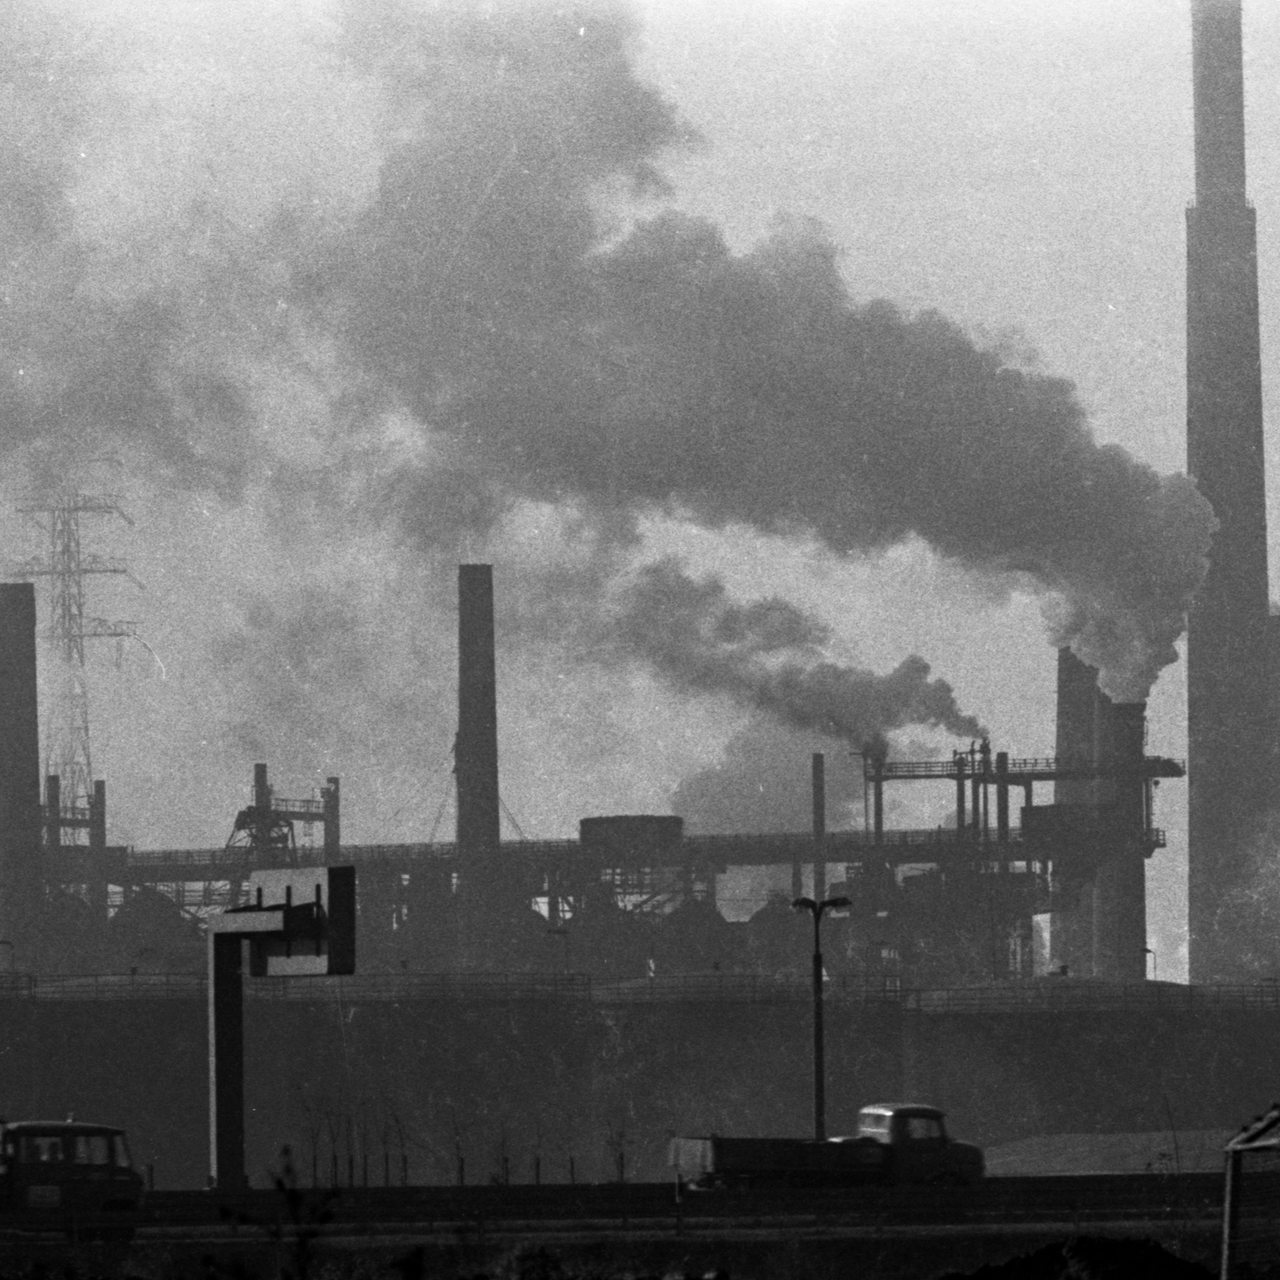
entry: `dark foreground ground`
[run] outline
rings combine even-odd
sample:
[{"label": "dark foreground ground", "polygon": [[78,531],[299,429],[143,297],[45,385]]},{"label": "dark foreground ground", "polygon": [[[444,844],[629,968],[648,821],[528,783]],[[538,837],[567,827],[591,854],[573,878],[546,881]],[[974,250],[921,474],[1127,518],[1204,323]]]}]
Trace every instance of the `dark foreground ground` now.
[{"label": "dark foreground ground", "polygon": [[[0,1270],[0,1280],[216,1280],[960,1280],[969,1277],[1000,1280],[1208,1280],[1217,1273],[1217,1240],[1204,1235],[1159,1241],[1148,1236],[1104,1237],[1080,1235],[1052,1238],[992,1232],[980,1238],[922,1231],[910,1235],[813,1240],[798,1236],[682,1241],[637,1239],[519,1242],[477,1239],[427,1245],[406,1238],[384,1241],[277,1239],[134,1246],[127,1256],[55,1253],[27,1257],[10,1249]],[[1280,1270],[1245,1270],[1241,1275],[1280,1275]]]}]

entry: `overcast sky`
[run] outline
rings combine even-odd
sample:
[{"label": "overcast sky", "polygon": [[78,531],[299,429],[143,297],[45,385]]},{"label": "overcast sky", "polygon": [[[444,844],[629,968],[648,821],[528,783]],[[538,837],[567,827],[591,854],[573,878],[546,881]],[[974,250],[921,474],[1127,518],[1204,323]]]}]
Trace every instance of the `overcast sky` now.
[{"label": "overcast sky", "polygon": [[[610,9],[495,5],[184,3],[24,4],[8,20],[2,146],[20,181],[2,212],[9,262],[5,409],[24,470],[9,482],[10,505],[67,473],[84,489],[119,491],[136,527],[94,523],[93,549],[127,557],[146,590],[94,581],[90,613],[136,619],[148,645],[96,657],[93,675],[95,769],[110,785],[113,837],[147,847],[221,844],[262,758],[283,794],[306,794],[330,773],[342,774],[347,839],[448,838],[453,684],[452,567],[459,558],[492,559],[499,591],[504,799],[528,836],[566,836],[586,813],[666,811],[776,692],[763,673],[781,663],[834,670],[858,733],[894,689],[908,702],[885,713],[899,751],[944,750],[973,723],[1015,755],[1052,752],[1054,647],[1043,613],[1095,643],[1099,608],[1124,588],[1037,544],[1032,572],[972,524],[996,512],[1028,463],[997,469],[1016,443],[915,440],[902,456],[944,459],[926,514],[893,489],[897,424],[860,438],[858,457],[886,456],[839,501],[847,459],[776,387],[795,367],[787,299],[888,329],[936,309],[974,349],[997,348],[1052,431],[1026,455],[1056,447],[1070,381],[1087,431],[1165,477],[1184,469],[1184,209],[1192,189],[1187,0],[794,0],[635,0],[630,30]],[[1266,403],[1275,403],[1280,174],[1280,12],[1245,3],[1250,190],[1258,210]],[[1172,844],[1149,864],[1152,942],[1163,978],[1184,972],[1184,784],[1165,783],[1158,804]],[[662,589],[662,609],[736,637],[728,651],[692,654],[615,626]],[[1171,665],[1152,691],[1150,750],[1184,756],[1183,671]],[[9,512],[0,525],[11,559],[38,553],[40,538]],[[910,799],[900,821],[944,821],[946,794]],[[690,478],[679,476],[680,424],[696,421],[713,451],[688,450]],[[836,770],[855,767],[846,744],[795,734],[794,759],[827,742]],[[732,386],[756,360],[775,380],[748,404]],[[927,344],[916,327],[929,378],[969,356]],[[645,223],[672,209],[709,221],[709,241],[687,221],[644,234]],[[532,396],[547,425],[522,435],[507,423]],[[728,350],[758,322],[764,356]],[[780,751],[774,737],[746,734],[739,753]],[[773,504],[767,484],[786,470],[793,493]],[[683,577],[636,574],[664,557]],[[897,320],[863,309],[876,298],[898,305]],[[772,595],[795,613],[749,611]],[[700,312],[712,287],[737,300]],[[832,303],[832,270],[849,292]]]}]

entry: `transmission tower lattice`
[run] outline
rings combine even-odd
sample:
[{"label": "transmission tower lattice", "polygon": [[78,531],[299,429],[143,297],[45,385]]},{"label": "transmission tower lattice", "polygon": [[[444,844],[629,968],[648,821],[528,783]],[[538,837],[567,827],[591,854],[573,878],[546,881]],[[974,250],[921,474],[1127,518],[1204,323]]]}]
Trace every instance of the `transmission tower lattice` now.
[{"label": "transmission tower lattice", "polygon": [[47,559],[38,557],[9,567],[10,576],[51,579],[49,627],[44,633],[59,660],[61,688],[56,726],[51,732],[46,747],[46,773],[57,773],[61,780],[61,803],[68,808],[87,806],[93,791],[89,722],[89,697],[85,658],[85,640],[108,638],[120,640],[136,635],[136,624],[128,621],[111,621],[85,613],[85,579],[92,574],[119,574],[139,585],[122,560],[83,552],[81,536],[81,516],[114,515],[133,525],[116,496],[67,492],[48,505],[19,507],[49,538]]}]

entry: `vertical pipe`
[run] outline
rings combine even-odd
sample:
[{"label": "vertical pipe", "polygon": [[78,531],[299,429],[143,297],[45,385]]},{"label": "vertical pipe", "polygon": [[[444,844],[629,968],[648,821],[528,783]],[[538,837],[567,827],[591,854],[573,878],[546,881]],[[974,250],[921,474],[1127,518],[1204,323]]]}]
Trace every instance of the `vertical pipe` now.
[{"label": "vertical pipe", "polygon": [[971,826],[976,836],[980,834],[982,818],[981,801],[981,779],[976,759],[970,752],[970,761],[971,779],[970,783],[971,797]]},{"label": "vertical pipe", "polygon": [[953,756],[956,772],[956,827],[958,836],[964,836],[966,828],[965,759],[964,755],[958,752]]},{"label": "vertical pipe", "polygon": [[89,799],[89,847],[99,858],[105,854],[106,842],[106,781],[99,779],[94,781],[93,792]]},{"label": "vertical pipe", "polygon": [[882,845],[884,838],[884,783],[883,760],[877,756],[874,761],[873,790],[874,828],[874,841],[877,846]]},{"label": "vertical pipe", "polygon": [[1219,1275],[1221,1280],[1233,1280],[1235,1255],[1238,1238],[1241,1162],[1242,1154],[1239,1149],[1229,1148],[1226,1155],[1222,1221],[1220,1266]]},{"label": "vertical pipe", "polygon": [[1008,843],[1010,838],[1009,797],[1009,784],[1008,780],[1009,764],[1008,752],[997,752],[996,759],[997,834],[997,838],[1000,843]]},{"label": "vertical pipe", "polygon": [[271,790],[268,780],[268,766],[264,763],[256,763],[254,767],[253,801],[254,807],[258,810],[260,817],[264,818],[271,805]]},{"label": "vertical pipe", "polygon": [[95,918],[104,925],[108,917],[108,890],[106,856],[106,830],[107,804],[105,780],[98,779],[93,782],[93,790],[89,803],[89,854],[90,880],[88,887],[89,906]]},{"label": "vertical pipe", "polygon": [[340,799],[340,781],[338,777],[332,776],[327,779],[327,786],[322,790],[323,812],[323,845],[326,862],[331,863],[339,857],[341,852]]},{"label": "vertical pipe", "polygon": [[826,859],[825,855],[826,835],[825,778],[825,759],[823,753],[813,753],[812,758],[812,788],[814,856],[813,873],[813,896],[815,901],[822,902],[826,895]]},{"label": "vertical pipe", "polygon": [[60,774],[48,774],[45,783],[45,844],[47,849],[54,852],[60,850],[62,828],[61,809]]}]

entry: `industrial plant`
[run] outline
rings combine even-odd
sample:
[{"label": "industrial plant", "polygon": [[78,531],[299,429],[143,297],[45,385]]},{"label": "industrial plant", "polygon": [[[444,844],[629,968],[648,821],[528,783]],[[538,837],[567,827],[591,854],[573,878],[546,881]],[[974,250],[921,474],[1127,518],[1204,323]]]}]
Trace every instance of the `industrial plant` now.
[{"label": "industrial plant", "polygon": [[[539,972],[571,969],[621,980],[707,971],[781,975],[799,966],[784,894],[749,920],[729,922],[717,908],[717,882],[731,868],[787,868],[792,891],[842,892],[854,905],[830,930],[831,971],[878,990],[962,986],[1057,975],[1129,981],[1146,977],[1145,862],[1165,844],[1152,801],[1155,782],[1184,775],[1181,762],[1146,755],[1144,704],[1115,702],[1098,688],[1097,672],[1064,648],[1058,653],[1057,720],[1052,757],[1016,759],[984,739],[941,760],[901,761],[864,749],[861,759],[866,813],[862,831],[826,831],[820,757],[814,760],[813,831],[686,837],[679,819],[660,815],[583,815],[578,841],[501,840],[497,727],[501,701],[494,642],[494,571],[484,564],[459,569],[457,827],[454,843],[356,847],[341,842],[340,781],[334,776],[320,796],[284,800],[268,779],[268,767],[287,773],[291,761],[255,763],[252,804],[234,817],[232,837],[223,849],[144,850],[108,845],[106,783],[91,778],[82,675],[75,679],[64,771],[41,778],[36,702],[36,604],[31,584],[3,586],[3,733],[0,737],[0,912],[16,968],[106,973],[143,954],[147,966],[199,970],[201,912],[237,902],[251,870],[305,861],[352,860],[360,869],[360,946],[365,971]],[[1247,843],[1266,810],[1276,731],[1268,700],[1270,653],[1254,212],[1246,197],[1239,4],[1201,0],[1193,5],[1196,192],[1188,214],[1188,468],[1220,520],[1205,582],[1189,617],[1190,937],[1193,981],[1231,978],[1229,935],[1218,916]],[[52,509],[56,568],[27,565],[22,576],[55,580],[52,634],[74,676],[86,636],[123,632],[85,629],[81,574],[104,569],[100,557],[78,559],[78,514],[118,510],[115,502],[76,495]],[[929,831],[885,829],[885,788],[925,783],[953,788],[954,814]]]},{"label": "industrial plant", "polygon": [[[1187,621],[1188,759],[1148,754],[1145,703],[1110,697],[1094,668],[1066,646],[1056,652],[1056,725],[1044,726],[1045,755],[1023,758],[980,736],[935,759],[900,759],[877,744],[831,738],[842,768],[857,758],[865,810],[855,829],[829,829],[824,755],[810,759],[812,826],[790,832],[687,833],[680,818],[665,813],[582,813],[576,840],[503,840],[498,727],[504,710],[494,611],[503,589],[502,564],[462,563],[457,570],[456,836],[452,842],[351,845],[342,838],[342,778],[333,775],[316,795],[289,798],[289,773],[325,762],[246,759],[252,803],[226,815],[231,835],[222,847],[158,849],[111,844],[107,783],[91,774],[82,687],[72,669],[69,725],[81,737],[55,773],[42,765],[37,689],[39,616],[34,579],[54,572],[31,564],[0,587],[0,950],[0,991],[17,999],[60,977],[200,977],[206,965],[205,917],[244,902],[252,872],[303,865],[354,865],[357,871],[357,975],[293,993],[286,979],[252,988],[283,1009],[270,1034],[295,1026],[285,1001],[341,1001],[343,1069],[367,1083],[391,1055],[395,1028],[371,1008],[418,1000],[492,1000],[503,978],[514,1024],[527,1016],[555,1050],[562,1106],[572,1112],[576,1089],[631,1031],[579,1009],[677,996],[695,1002],[802,998],[809,964],[806,922],[791,905],[804,894],[850,902],[824,922],[823,953],[833,999],[834,1057],[888,1094],[927,1089],[970,1122],[1007,1135],[1042,1123],[1056,1104],[1020,1079],[1005,1114],[953,1081],[911,1028],[931,992],[987,992],[990,1014],[1011,990],[1082,993],[1076,1012],[1107,1009],[1114,993],[1153,978],[1146,926],[1146,864],[1166,847],[1155,791],[1162,780],[1189,779],[1190,972],[1193,985],[1240,982],[1239,938],[1223,914],[1268,809],[1279,734],[1270,697],[1275,636],[1268,603],[1255,218],[1246,196],[1240,2],[1193,0],[1196,196],[1187,214],[1187,469],[1219,520],[1205,580]],[[72,665],[85,637],[125,633],[85,621],[78,574],[102,571],[105,562],[78,555],[78,539],[64,540],[51,633]],[[355,1115],[357,1090],[316,1101],[323,1086],[275,1084],[273,1107],[336,1152],[336,1114]],[[598,1150],[625,1151],[630,1079],[620,1066],[581,1124]],[[425,1172],[438,1172],[478,1138],[433,1094],[421,1102],[424,1126],[455,1125],[418,1154]],[[745,919],[724,910],[723,884],[746,871],[767,872],[778,891]],[[931,788],[938,821],[920,830],[890,824],[896,789]],[[645,1114],[653,1122],[694,1103],[690,1084]],[[113,502],[73,493],[56,512],[115,511]],[[657,1078],[693,1080],[688,1062],[663,1060],[646,1068]],[[408,1104],[391,1105],[375,1122],[387,1132],[413,1120]],[[486,1068],[517,1075],[505,1039]],[[567,1002],[553,1014],[514,1010],[519,1001]],[[770,1075],[760,1043],[742,1069]],[[997,1055],[977,1031],[965,1053]],[[380,1028],[360,1050],[359,1027]],[[518,1123],[503,1112],[503,1144]],[[1016,1036],[990,1036],[1009,1054]],[[315,1060],[336,1051],[329,1033]]]},{"label": "industrial plant", "polygon": [[[274,792],[265,762],[255,765],[253,803],[235,815],[227,846],[210,850],[138,851],[106,844],[105,787],[99,782],[86,809],[62,804],[59,776],[48,776],[40,804],[35,706],[35,609],[31,586],[4,585],[5,617],[11,622],[6,705],[24,709],[25,738],[9,746],[13,775],[28,779],[26,828],[10,823],[9,871],[25,908],[5,921],[15,952],[41,971],[41,939],[58,938],[55,967],[64,972],[112,971],[114,957],[149,949],[156,960],[198,972],[203,957],[195,925],[209,908],[239,904],[252,871],[316,861],[358,866],[361,967],[364,971],[555,972],[569,967],[616,980],[708,972],[786,975],[804,969],[787,900],[766,905],[748,921],[729,923],[718,910],[715,884],[730,867],[787,867],[793,885],[846,894],[855,905],[833,929],[829,949],[833,971],[880,990],[999,982],[1034,976],[1033,920],[1054,920],[1055,964],[1081,976],[1141,980],[1145,971],[1144,862],[1164,841],[1152,818],[1152,782],[1183,775],[1178,762],[1145,756],[1143,706],[1117,706],[1098,691],[1090,671],[1064,650],[1060,657],[1058,754],[1053,758],[1013,759],[985,741],[942,761],[865,760],[868,822],[864,831],[826,832],[822,756],[814,758],[813,832],[684,837],[680,819],[661,815],[584,816],[578,841],[501,841],[492,569],[484,564],[459,568],[459,731],[456,744],[457,840],[450,845],[354,846],[341,842],[340,781],[334,776],[318,798],[284,799]],[[954,790],[954,821],[923,832],[885,829],[885,787],[940,782]],[[53,919],[70,911],[77,921],[70,945]],[[299,842],[298,827],[319,827],[320,842]],[[547,944],[558,930],[564,947]]]}]

